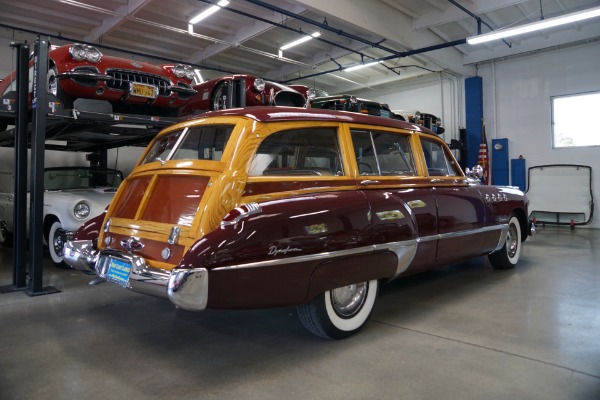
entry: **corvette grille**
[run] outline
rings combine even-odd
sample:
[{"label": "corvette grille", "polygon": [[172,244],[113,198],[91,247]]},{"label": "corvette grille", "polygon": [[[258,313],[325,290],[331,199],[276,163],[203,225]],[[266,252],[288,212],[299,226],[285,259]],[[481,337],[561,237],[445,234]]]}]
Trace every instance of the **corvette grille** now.
[{"label": "corvette grille", "polygon": [[166,88],[171,85],[170,84],[169,80],[161,76],[132,70],[118,69],[108,69],[107,74],[113,77],[113,80],[106,83],[108,87],[112,89],[128,91],[130,82],[141,83],[156,86],[159,90],[159,96],[169,96],[172,92]]}]

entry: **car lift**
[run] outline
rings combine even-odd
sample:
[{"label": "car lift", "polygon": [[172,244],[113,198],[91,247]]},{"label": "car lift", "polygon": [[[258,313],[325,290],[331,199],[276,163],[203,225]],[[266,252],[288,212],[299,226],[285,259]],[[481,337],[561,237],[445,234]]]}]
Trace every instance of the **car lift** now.
[{"label": "car lift", "polygon": [[[34,63],[32,105],[32,122],[28,123],[29,112],[28,107],[28,64],[30,45],[26,43],[10,44],[17,52],[17,92],[10,92],[0,98],[0,117],[15,119],[15,128],[0,132],[0,146],[15,148],[15,157],[13,259],[13,276],[11,285],[0,286],[0,293],[23,291],[30,297],[60,292],[51,286],[43,287],[43,209],[44,185],[43,181],[45,150],[59,150],[100,153],[99,166],[106,167],[106,149],[134,145],[145,145],[163,128],[181,120],[174,118],[140,115],[106,113],[73,109],[65,110],[57,99],[47,91],[47,78],[49,41],[47,37],[39,36],[34,45]],[[27,148],[31,149],[30,214],[29,245],[27,238]],[[29,281],[27,281],[27,250],[29,250]],[[50,144],[47,140],[59,141],[65,144]],[[96,161],[99,157],[89,157]]]}]

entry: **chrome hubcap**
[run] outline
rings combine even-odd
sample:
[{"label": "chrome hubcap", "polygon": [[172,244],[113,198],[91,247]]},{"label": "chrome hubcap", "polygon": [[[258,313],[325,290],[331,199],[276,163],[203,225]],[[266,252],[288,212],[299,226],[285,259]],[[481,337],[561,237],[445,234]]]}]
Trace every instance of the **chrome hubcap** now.
[{"label": "chrome hubcap", "polygon": [[360,311],[365,301],[368,290],[368,282],[362,282],[364,283],[354,284],[335,289],[331,291],[331,298],[333,307],[338,315],[348,318]]},{"label": "chrome hubcap", "polygon": [[58,83],[56,77],[53,75],[52,75],[48,77],[48,79],[49,91],[52,95],[57,96],[57,87]]},{"label": "chrome hubcap", "polygon": [[64,243],[64,241],[61,235],[56,234],[54,240],[53,245],[55,253],[59,256],[62,257],[63,253]]},{"label": "chrome hubcap", "polygon": [[516,227],[513,225],[511,225],[508,232],[507,237],[506,243],[507,251],[509,258],[513,258],[516,254],[518,249],[518,237]]}]

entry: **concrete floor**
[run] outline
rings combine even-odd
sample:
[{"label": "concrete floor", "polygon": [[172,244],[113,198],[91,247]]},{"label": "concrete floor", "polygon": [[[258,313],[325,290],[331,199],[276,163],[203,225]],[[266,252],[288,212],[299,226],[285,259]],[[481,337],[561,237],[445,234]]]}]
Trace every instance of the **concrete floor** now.
[{"label": "concrete floor", "polygon": [[[61,293],[31,298],[21,292],[0,295],[0,400],[50,399],[360,399],[600,399],[600,230],[548,227],[524,245],[520,266],[511,271],[493,271],[484,257],[472,261],[392,282],[382,288],[371,319],[361,333],[343,341],[324,341],[304,331],[292,308],[246,311],[209,311],[193,313],[176,310],[168,301],[130,292],[110,284],[88,286],[90,276],[45,265],[43,283],[60,289]],[[0,249],[0,286],[11,283],[11,251]]]}]

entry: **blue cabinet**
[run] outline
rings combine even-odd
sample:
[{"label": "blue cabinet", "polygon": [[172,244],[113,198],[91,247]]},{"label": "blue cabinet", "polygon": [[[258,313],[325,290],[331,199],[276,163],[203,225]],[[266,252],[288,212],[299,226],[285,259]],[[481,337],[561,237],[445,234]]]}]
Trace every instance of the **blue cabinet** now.
[{"label": "blue cabinet", "polygon": [[525,191],[526,189],[526,164],[524,158],[519,158],[517,159],[511,159],[511,185],[519,187],[520,190]]},{"label": "blue cabinet", "polygon": [[492,168],[492,184],[497,185],[509,185],[509,158],[508,139],[493,139],[491,148]]}]

